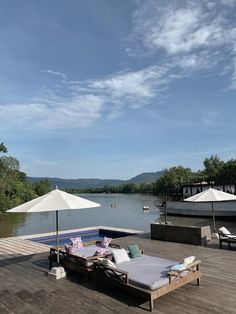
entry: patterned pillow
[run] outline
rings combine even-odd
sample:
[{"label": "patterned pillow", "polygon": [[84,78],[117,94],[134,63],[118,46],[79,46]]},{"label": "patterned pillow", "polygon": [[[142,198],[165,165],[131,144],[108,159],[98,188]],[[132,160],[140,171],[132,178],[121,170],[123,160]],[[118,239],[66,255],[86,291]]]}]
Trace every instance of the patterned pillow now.
[{"label": "patterned pillow", "polygon": [[65,244],[65,249],[66,253],[70,254],[71,246],[73,245],[69,244]]},{"label": "patterned pillow", "polygon": [[114,268],[116,268],[116,265],[110,260],[106,258],[98,258],[98,260],[99,264],[103,265],[107,267]]},{"label": "patterned pillow", "polygon": [[107,248],[110,244],[112,240],[112,238],[108,238],[105,236],[102,241],[101,244],[102,247]]},{"label": "patterned pillow", "polygon": [[81,237],[76,237],[78,238],[70,238],[70,239],[72,243],[72,245],[75,250],[80,248],[84,246],[82,242]]},{"label": "patterned pillow", "polygon": [[111,268],[116,268],[116,266],[112,261],[107,259],[103,259],[102,264],[105,266],[107,266]]},{"label": "patterned pillow", "polygon": [[99,248],[94,254],[94,256],[104,255],[111,254],[111,250],[108,248],[106,248],[102,247],[104,248]]},{"label": "patterned pillow", "polygon": [[67,254],[71,254],[74,255],[76,251],[73,247],[73,244],[65,244],[65,250]]}]

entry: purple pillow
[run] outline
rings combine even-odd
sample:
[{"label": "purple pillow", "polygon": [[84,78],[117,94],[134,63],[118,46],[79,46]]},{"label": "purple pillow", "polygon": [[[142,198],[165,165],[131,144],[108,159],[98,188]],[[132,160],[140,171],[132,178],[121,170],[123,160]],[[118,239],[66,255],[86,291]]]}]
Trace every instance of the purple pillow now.
[{"label": "purple pillow", "polygon": [[106,248],[102,247],[104,248],[99,248],[94,254],[94,256],[103,255],[111,254],[111,250],[108,248]]},{"label": "purple pillow", "polygon": [[108,238],[105,236],[102,241],[101,244],[102,247],[104,248],[108,248],[112,240],[112,238]]},{"label": "purple pillow", "polygon": [[76,250],[73,248],[73,244],[65,244],[65,250],[67,254],[72,254],[73,256]]},{"label": "purple pillow", "polygon": [[70,238],[70,239],[72,243],[72,245],[74,249],[78,249],[84,246],[82,242],[81,237],[76,237],[78,238]]}]

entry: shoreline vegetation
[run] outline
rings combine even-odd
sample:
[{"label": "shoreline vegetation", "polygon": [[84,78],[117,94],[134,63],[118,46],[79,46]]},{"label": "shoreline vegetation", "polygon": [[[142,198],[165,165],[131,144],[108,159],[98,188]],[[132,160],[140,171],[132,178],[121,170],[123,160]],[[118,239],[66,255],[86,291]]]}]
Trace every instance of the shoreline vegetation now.
[{"label": "shoreline vegetation", "polygon": [[[217,155],[204,159],[203,163],[204,169],[194,172],[189,168],[178,166],[163,170],[163,175],[153,183],[131,183],[118,185],[114,186],[110,185],[106,185],[101,188],[97,188],[77,189],[79,188],[63,189],[66,191],[73,194],[84,193],[122,193],[126,194],[137,193],[143,194],[156,195],[160,197],[178,195],[182,186],[183,185],[207,182],[210,184],[236,184],[236,159],[232,159],[226,162],[222,161]],[[51,189],[50,181],[47,178],[36,183],[31,183],[27,181],[27,177],[25,173],[20,171],[20,162],[14,157],[4,155],[7,153],[7,149],[4,143],[0,143],[0,173],[0,213],[30,200],[34,198],[48,193]]]},{"label": "shoreline vegetation", "polygon": [[25,173],[20,171],[20,164],[18,160],[14,157],[5,155],[7,152],[7,148],[4,143],[0,143],[0,154],[5,154],[0,157],[0,213],[3,213],[7,210],[11,208],[19,205],[23,203],[31,200],[37,197],[49,192],[51,188],[49,180],[43,180],[38,183],[34,183],[32,184],[27,181]]},{"label": "shoreline vegetation", "polygon": [[236,159],[232,159],[226,162],[222,161],[217,155],[204,159],[203,163],[204,169],[194,172],[189,168],[185,168],[181,166],[172,167],[168,169],[163,169],[163,175],[153,183],[131,183],[114,186],[109,186],[107,185],[101,188],[83,189],[66,189],[67,192],[74,193],[125,193],[123,194],[135,193],[155,195],[162,197],[166,195],[172,197],[181,194],[182,185],[191,185],[203,183],[224,185],[236,183]]}]

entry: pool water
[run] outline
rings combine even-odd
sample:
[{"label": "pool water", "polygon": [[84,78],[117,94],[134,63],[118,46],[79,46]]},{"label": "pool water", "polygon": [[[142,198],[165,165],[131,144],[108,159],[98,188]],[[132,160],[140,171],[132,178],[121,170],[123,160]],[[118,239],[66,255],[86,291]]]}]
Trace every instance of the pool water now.
[{"label": "pool water", "polygon": [[[130,233],[121,231],[102,229],[93,229],[91,230],[81,231],[69,233],[60,234],[59,237],[59,245],[62,246],[66,244],[71,242],[69,238],[81,237],[83,243],[84,243],[96,240],[101,240],[105,237],[104,236],[112,238],[118,238],[127,236],[132,235],[134,235],[134,233]],[[56,246],[56,237],[55,235],[52,235],[48,236],[34,238],[30,238],[31,241],[44,244],[50,246]]]}]

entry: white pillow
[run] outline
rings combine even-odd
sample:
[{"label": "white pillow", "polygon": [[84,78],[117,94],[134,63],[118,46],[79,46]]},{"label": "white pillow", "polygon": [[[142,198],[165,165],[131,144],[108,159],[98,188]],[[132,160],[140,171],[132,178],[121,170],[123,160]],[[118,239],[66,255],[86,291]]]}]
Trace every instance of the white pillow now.
[{"label": "white pillow", "polygon": [[110,260],[106,258],[99,258],[96,260],[100,263],[99,264],[110,267],[111,268],[116,268],[116,265]]},{"label": "white pillow", "polygon": [[183,262],[184,265],[187,266],[191,264],[195,259],[195,256],[190,256],[186,258],[185,258]]},{"label": "white pillow", "polygon": [[224,227],[220,227],[222,228],[219,228],[219,231],[225,235],[229,235],[231,233],[228,231],[229,230]]},{"label": "white pillow", "polygon": [[130,261],[130,259],[125,249],[123,248],[121,249],[112,249],[113,256],[116,264],[127,261]]},{"label": "white pillow", "polygon": [[105,266],[107,266],[111,268],[116,268],[116,266],[111,260],[107,259],[103,259],[102,264]]}]

